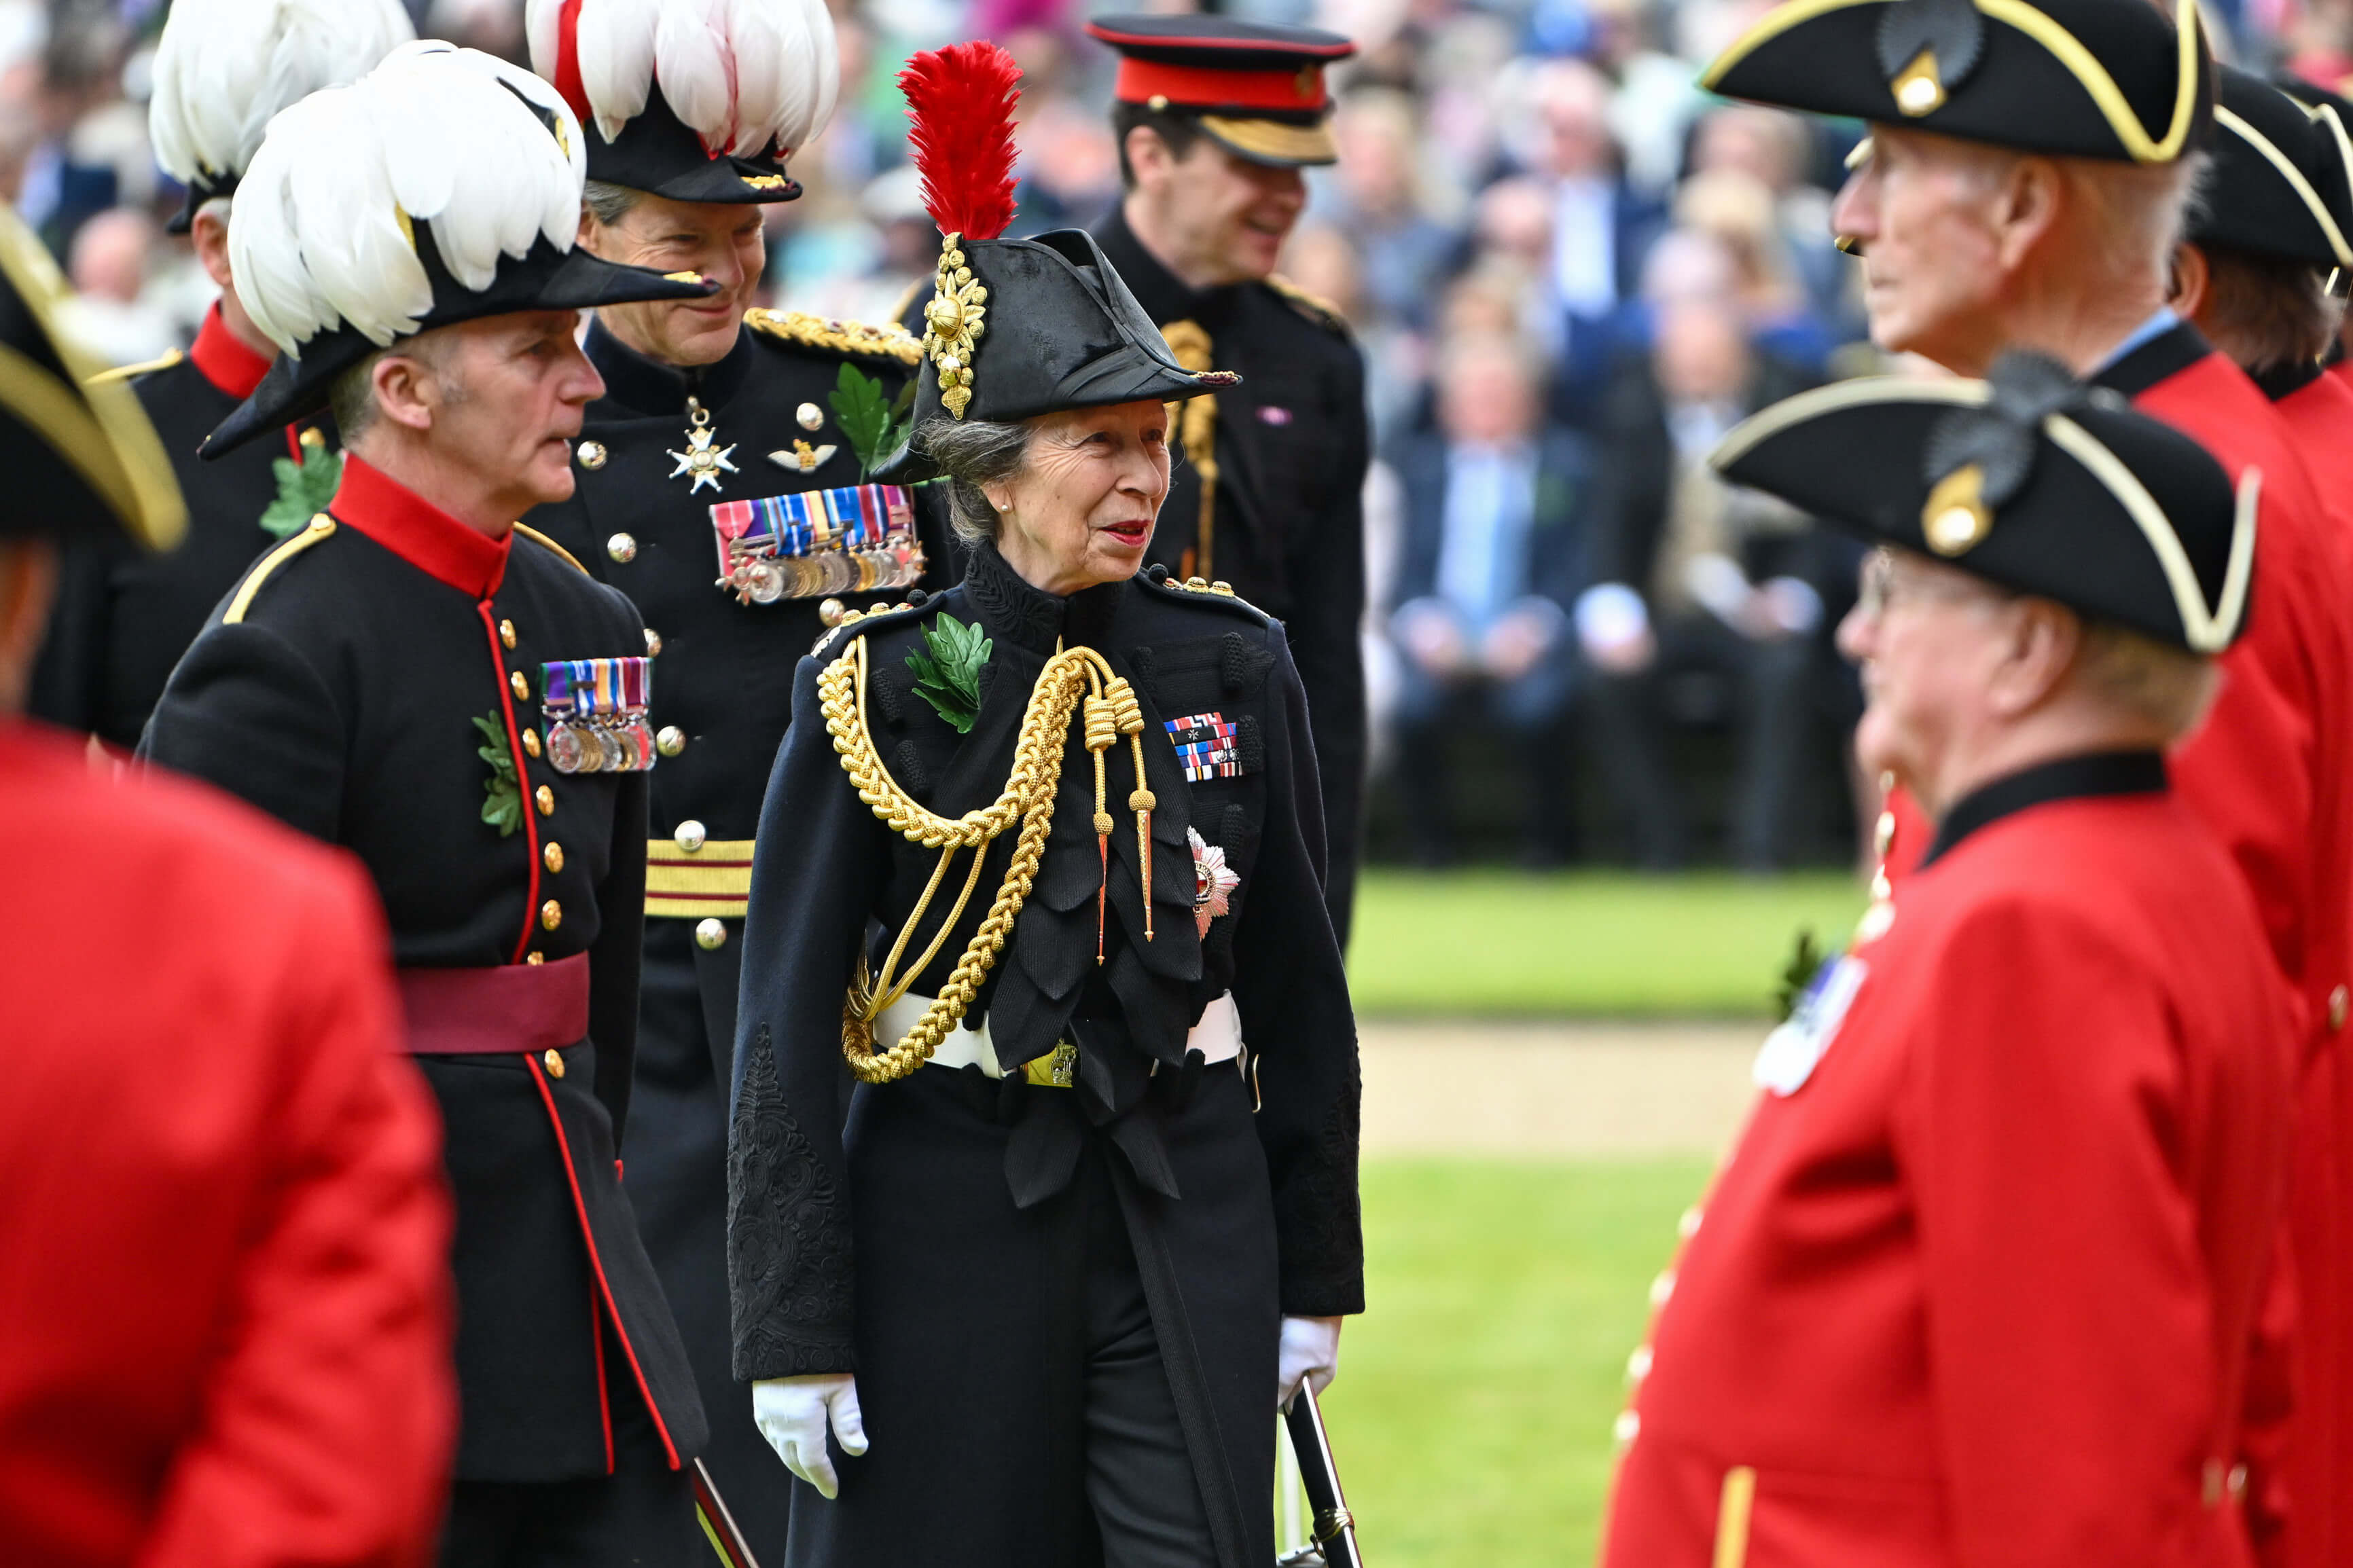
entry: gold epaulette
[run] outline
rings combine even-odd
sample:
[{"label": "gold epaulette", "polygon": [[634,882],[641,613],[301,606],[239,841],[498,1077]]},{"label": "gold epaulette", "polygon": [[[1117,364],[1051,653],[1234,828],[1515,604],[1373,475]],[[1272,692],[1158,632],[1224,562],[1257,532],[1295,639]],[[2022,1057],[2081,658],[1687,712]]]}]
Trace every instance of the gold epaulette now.
[{"label": "gold epaulette", "polygon": [[590,574],[581,562],[565,548],[548,536],[517,521],[512,528],[516,534],[539,545],[585,574]]},{"label": "gold epaulette", "polygon": [[88,377],[81,383],[85,386],[95,386],[126,381],[150,374],[174,368],[188,357],[182,349],[174,348],[156,359],[139,363],[116,367]]},{"label": "gold epaulette", "polygon": [[1333,331],[1344,336],[1352,335],[1352,330],[1345,315],[1330,301],[1303,289],[1281,274],[1275,272],[1265,279],[1267,285],[1303,314]]},{"label": "gold epaulette", "polygon": [[338,526],[326,513],[319,513],[301,532],[288,537],[264,554],[252,567],[238,588],[223,617],[223,625],[240,625],[261,585],[279,567],[331,536]]},{"label": "gold epaulette", "polygon": [[755,308],[745,312],[745,324],[756,331],[789,342],[840,353],[892,359],[910,366],[919,363],[922,353],[921,342],[896,324],[874,325],[852,321],[821,318],[801,312],[770,310]]},{"label": "gold epaulette", "polygon": [[1172,573],[1157,579],[1148,574],[1139,574],[1136,581],[1150,589],[1188,601],[1229,606],[1264,624],[1271,623],[1271,616],[1237,594],[1230,584],[1222,581],[1211,582],[1197,576],[1181,580]]}]

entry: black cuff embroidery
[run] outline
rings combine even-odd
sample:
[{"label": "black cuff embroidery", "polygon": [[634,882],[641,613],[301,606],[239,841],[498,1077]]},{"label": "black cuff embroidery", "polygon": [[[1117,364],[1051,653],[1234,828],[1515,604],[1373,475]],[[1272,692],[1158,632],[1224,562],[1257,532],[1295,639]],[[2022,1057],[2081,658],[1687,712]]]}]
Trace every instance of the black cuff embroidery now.
[{"label": "black cuff embroidery", "polygon": [[767,1027],[763,1024],[754,1040],[729,1140],[727,1241],[734,1375],[743,1381],[848,1369],[852,1363],[853,1273],[847,1207],[832,1179],[784,1103]]}]

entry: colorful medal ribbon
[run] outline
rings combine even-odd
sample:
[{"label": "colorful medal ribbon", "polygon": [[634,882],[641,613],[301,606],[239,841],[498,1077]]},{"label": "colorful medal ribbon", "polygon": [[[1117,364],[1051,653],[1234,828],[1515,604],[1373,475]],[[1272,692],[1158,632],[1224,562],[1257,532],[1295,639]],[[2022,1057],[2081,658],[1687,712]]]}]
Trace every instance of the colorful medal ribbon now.
[{"label": "colorful medal ribbon", "polygon": [[903,487],[871,484],[711,504],[710,510],[718,549],[719,585],[746,605],[849,593],[891,592],[916,585],[926,563],[915,533],[909,491]]},{"label": "colorful medal ribbon", "polygon": [[650,660],[646,656],[551,662],[543,665],[543,702],[548,758],[560,773],[638,772],[650,770],[656,760],[655,742],[647,716],[649,706]]}]

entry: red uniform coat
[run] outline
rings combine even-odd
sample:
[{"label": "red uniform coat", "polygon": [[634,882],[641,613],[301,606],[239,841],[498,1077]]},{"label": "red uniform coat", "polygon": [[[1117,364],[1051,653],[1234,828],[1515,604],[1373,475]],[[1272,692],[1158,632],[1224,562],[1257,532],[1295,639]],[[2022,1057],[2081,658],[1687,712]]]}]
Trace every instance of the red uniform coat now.
[{"label": "red uniform coat", "polygon": [[431,1103],[400,1048],[382,919],[357,868],[206,790],[162,780],[111,784],[90,771],[79,746],[16,723],[0,723],[0,1563],[56,1568],[420,1564],[430,1558],[455,1427],[448,1258],[450,1226]]},{"label": "red uniform coat", "polygon": [[[2244,884],[2188,810],[2166,793],[2151,753],[2066,762],[2005,779],[1955,808],[1945,831],[1960,838],[1903,887],[1885,932],[1845,958],[1810,1009],[1821,1054],[1763,1097],[1672,1274],[1635,1401],[1605,1549],[1606,1568],[2218,1568],[2247,1563],[2250,1547],[2228,1483],[2241,1377],[2284,1184],[2296,1014],[2272,966]],[[1854,985],[1839,1022],[1840,973]]]}]

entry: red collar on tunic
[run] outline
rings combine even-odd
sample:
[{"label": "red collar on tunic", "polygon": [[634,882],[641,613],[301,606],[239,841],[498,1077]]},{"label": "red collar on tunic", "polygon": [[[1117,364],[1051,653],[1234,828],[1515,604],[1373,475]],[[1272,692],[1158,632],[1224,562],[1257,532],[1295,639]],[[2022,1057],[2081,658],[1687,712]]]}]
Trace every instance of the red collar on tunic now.
[{"label": "red collar on tunic", "polygon": [[204,377],[225,395],[242,400],[249,397],[261,382],[272,363],[269,356],[258,353],[234,335],[223,318],[222,308],[216,300],[206,316],[188,356]]},{"label": "red collar on tunic", "polygon": [[507,563],[512,534],[494,541],[368,465],[355,454],[346,452],[339,490],[329,510],[337,521],[351,527],[435,578],[480,601],[496,594]]}]

